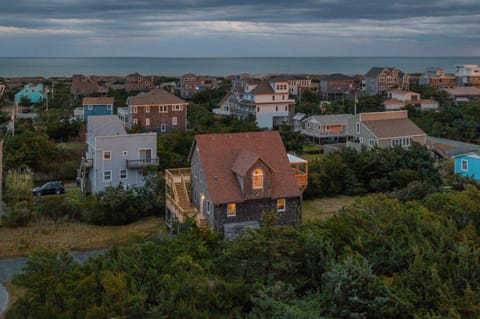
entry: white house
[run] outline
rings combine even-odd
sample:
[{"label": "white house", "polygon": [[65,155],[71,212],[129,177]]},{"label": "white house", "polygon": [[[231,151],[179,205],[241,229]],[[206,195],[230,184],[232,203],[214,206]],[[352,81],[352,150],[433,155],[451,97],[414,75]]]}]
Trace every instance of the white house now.
[{"label": "white house", "polygon": [[238,118],[248,118],[250,115],[254,117],[258,126],[264,128],[271,129],[275,126],[279,125],[283,122],[290,122],[291,117],[293,116],[295,101],[289,98],[289,88],[288,79],[284,79],[279,78],[267,81],[251,82],[246,83],[242,94],[237,97],[232,97],[229,101],[233,103],[230,111],[232,115]]}]

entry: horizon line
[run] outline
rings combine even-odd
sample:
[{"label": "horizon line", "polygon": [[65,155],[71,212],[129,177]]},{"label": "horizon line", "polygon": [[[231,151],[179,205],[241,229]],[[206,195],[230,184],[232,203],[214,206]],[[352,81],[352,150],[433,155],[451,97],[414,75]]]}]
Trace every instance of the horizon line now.
[{"label": "horizon line", "polygon": [[26,59],[130,59],[128,58],[137,59],[260,59],[265,58],[282,59],[321,58],[480,58],[480,55],[419,55],[421,56],[413,55],[405,55],[393,56],[389,55],[387,56],[181,56],[177,57],[169,56],[96,56],[0,56],[0,59],[6,58],[9,59],[16,58],[21,59],[25,58]]}]

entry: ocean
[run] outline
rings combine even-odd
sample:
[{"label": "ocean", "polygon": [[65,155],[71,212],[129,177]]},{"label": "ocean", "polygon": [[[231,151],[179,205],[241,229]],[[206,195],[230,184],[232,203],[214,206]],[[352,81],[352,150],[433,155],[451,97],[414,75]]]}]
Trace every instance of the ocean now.
[{"label": "ocean", "polygon": [[480,64],[480,57],[293,57],[223,58],[149,58],[137,57],[115,58],[111,57],[93,58],[26,58],[0,57],[0,77],[12,77],[35,76],[51,77],[58,76],[70,76],[74,74],[97,75],[111,75],[124,76],[137,72],[143,75],[179,76],[190,72],[201,75],[211,75],[222,76],[245,73],[253,74],[274,73],[307,74],[326,74],[333,73],[356,74],[364,74],[373,66],[389,66],[398,68],[407,73],[421,72],[428,67],[438,67],[453,73],[457,64]]}]

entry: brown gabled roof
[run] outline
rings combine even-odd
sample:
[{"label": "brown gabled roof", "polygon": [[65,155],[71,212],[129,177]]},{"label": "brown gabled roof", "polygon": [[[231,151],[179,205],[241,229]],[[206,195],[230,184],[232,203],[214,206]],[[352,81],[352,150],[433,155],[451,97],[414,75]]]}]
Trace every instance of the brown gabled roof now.
[{"label": "brown gabled roof", "polygon": [[161,104],[159,105],[166,104],[186,104],[189,103],[180,98],[172,94],[161,88],[157,88],[150,91],[146,93],[142,92],[135,96],[128,97],[127,104],[130,105],[144,105]]},{"label": "brown gabled roof", "polygon": [[268,82],[264,81],[261,81],[256,87],[256,88],[251,91],[256,94],[271,94],[275,93],[275,92]]},{"label": "brown gabled roof", "polygon": [[232,171],[236,174],[242,177],[244,177],[248,171],[260,158],[257,154],[245,149],[244,149],[240,151],[235,160],[232,167]]},{"label": "brown gabled roof", "polygon": [[364,125],[374,134],[380,139],[385,138],[391,138],[409,136],[422,135],[426,135],[424,131],[422,130],[409,119],[407,118],[398,119],[376,120],[363,121]]},{"label": "brown gabled roof", "polygon": [[114,103],[114,98],[112,97],[85,97],[87,98],[83,98],[82,105],[113,105]]},{"label": "brown gabled roof", "polygon": [[195,135],[194,147],[198,148],[200,159],[204,172],[209,194],[214,204],[237,203],[244,201],[238,180],[233,169],[241,173],[245,171],[245,167],[253,165],[252,161],[261,160],[272,169],[272,198],[280,198],[299,197],[301,193],[298,187],[282,141],[277,131],[263,131],[257,132]]}]

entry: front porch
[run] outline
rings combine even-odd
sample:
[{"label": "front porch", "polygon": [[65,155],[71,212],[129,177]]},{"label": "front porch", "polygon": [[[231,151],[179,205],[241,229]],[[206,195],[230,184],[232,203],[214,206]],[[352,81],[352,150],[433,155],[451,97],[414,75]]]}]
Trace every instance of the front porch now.
[{"label": "front porch", "polygon": [[204,215],[197,211],[197,210],[192,204],[190,199],[191,189],[191,168],[181,168],[177,169],[169,169],[165,170],[166,196],[166,213],[165,211],[166,224],[172,231],[179,226],[179,223],[183,223],[188,219],[193,220],[199,228],[204,229],[208,228],[207,220]]}]

